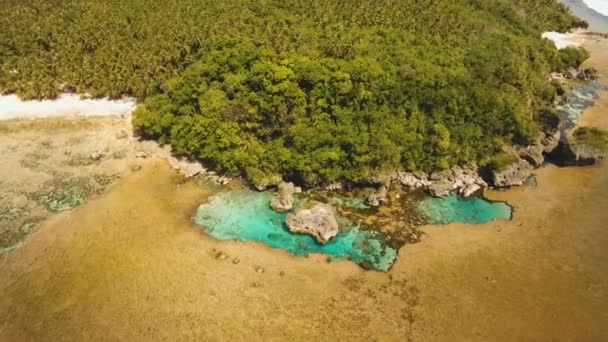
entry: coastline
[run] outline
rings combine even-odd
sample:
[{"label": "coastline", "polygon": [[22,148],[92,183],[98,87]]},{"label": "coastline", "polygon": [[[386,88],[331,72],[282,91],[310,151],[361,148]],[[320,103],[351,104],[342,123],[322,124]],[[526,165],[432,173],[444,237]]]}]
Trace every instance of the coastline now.
[{"label": "coastline", "polygon": [[[608,219],[608,163],[581,168],[547,166],[534,171],[539,181],[537,188],[519,187],[504,191],[486,191],[485,196],[494,201],[508,201],[518,212],[512,221],[495,221],[481,225],[459,224],[425,226],[422,243],[403,246],[399,258],[388,274],[364,271],[350,261],[329,262],[320,254],[300,259],[258,243],[218,241],[206,235],[190,220],[197,206],[209,196],[210,191],[178,176],[164,161],[152,160],[142,170],[119,181],[112,189],[73,211],[55,215],[31,235],[23,247],[0,259],[0,340],[149,340],[153,339],[248,340],[254,336],[266,340],[422,340],[537,341],[608,340],[608,314],[605,309],[608,304],[608,233],[604,227]],[[608,128],[608,93],[603,91],[595,105],[586,110],[578,124]],[[584,43],[593,52],[588,64],[598,69],[607,83],[608,59],[594,52],[608,51],[591,40]],[[231,257],[224,261],[215,259],[219,250]],[[233,256],[241,261],[233,265]]]}]

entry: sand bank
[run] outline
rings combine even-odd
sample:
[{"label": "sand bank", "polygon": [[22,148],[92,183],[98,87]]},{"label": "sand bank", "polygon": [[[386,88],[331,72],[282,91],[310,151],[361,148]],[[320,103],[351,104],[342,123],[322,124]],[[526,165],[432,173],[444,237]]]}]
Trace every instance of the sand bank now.
[{"label": "sand bank", "polygon": [[52,100],[32,100],[24,101],[15,95],[0,95],[0,120],[39,118],[61,117],[80,116],[78,117],[99,116],[127,116],[131,114],[136,107],[136,103],[134,99],[113,100],[107,99],[82,99],[78,95],[70,94],[63,94],[59,98]]}]

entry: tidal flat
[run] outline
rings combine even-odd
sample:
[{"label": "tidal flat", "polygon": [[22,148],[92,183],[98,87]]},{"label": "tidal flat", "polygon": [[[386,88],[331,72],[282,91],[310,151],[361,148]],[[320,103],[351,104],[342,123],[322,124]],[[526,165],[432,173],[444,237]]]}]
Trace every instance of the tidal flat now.
[{"label": "tidal flat", "polygon": [[[214,239],[191,220],[200,204],[207,202],[214,191],[182,178],[162,160],[147,160],[139,172],[130,172],[110,188],[77,208],[49,216],[15,251],[0,257],[0,341],[65,340],[255,340],[506,341],[602,341],[608,339],[608,248],[608,163],[582,168],[546,166],[536,171],[537,186],[485,192],[488,200],[508,202],[516,210],[512,220],[496,220],[481,224],[422,225],[421,243],[404,245],[389,272],[370,272],[347,260],[328,262],[324,255],[312,253],[306,259],[259,243]],[[586,109],[579,124],[608,129],[607,92],[601,92],[595,106]],[[589,63],[608,76],[606,40],[589,40],[586,44],[593,54]],[[226,258],[216,258],[221,251]]]}]

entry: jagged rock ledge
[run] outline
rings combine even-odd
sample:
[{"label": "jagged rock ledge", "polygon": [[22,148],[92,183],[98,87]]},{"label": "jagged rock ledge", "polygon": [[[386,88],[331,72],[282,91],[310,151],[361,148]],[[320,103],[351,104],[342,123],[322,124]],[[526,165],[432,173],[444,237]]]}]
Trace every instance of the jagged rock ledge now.
[{"label": "jagged rock ledge", "polygon": [[280,182],[277,187],[277,191],[274,192],[270,204],[273,209],[280,212],[285,212],[289,211],[293,208],[294,200],[294,195],[303,191],[300,187],[296,187],[292,182]]},{"label": "jagged rock ledge", "polygon": [[294,213],[288,215],[286,219],[286,224],[288,228],[292,233],[303,234],[307,234],[312,236],[316,239],[318,243],[323,244],[327,243],[330,239],[337,235],[339,227],[334,215],[334,209],[330,206],[326,204],[318,202],[309,202],[307,206],[299,209]]}]

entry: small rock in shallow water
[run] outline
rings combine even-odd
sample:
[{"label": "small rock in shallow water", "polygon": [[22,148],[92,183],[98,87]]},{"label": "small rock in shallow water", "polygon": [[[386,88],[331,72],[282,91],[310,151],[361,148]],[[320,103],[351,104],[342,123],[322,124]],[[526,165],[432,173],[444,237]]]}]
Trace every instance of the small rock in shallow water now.
[{"label": "small rock in shallow water", "polygon": [[259,273],[264,273],[265,271],[265,269],[259,266],[256,268],[256,272]]},{"label": "small rock in shallow water", "polygon": [[232,262],[233,264],[237,264],[240,263],[240,259],[238,258],[234,258]]},{"label": "small rock in shallow water", "polygon": [[251,282],[251,287],[258,288],[256,287],[261,287],[264,285],[258,282],[253,282],[252,284]]},{"label": "small rock in shallow water", "polygon": [[142,167],[139,165],[134,165],[132,166],[131,167],[131,171],[135,172],[141,170]]},{"label": "small rock in shallow water", "polygon": [[280,271],[279,274],[281,277],[285,276],[286,275],[285,271]]}]

